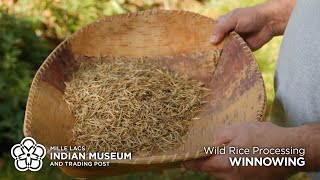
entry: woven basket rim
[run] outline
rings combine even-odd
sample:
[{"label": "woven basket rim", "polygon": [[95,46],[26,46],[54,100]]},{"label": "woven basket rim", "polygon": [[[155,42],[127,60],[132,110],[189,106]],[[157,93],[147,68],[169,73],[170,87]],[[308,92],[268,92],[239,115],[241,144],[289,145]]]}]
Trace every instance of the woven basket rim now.
[{"label": "woven basket rim", "polygon": [[[92,23],[77,31],[73,34],[68,37],[55,48],[49,55],[45,60],[36,73],[33,79],[28,96],[24,120],[23,131],[25,137],[32,137],[32,134],[30,130],[32,125],[32,111],[33,105],[37,99],[38,92],[41,90],[39,83],[40,79],[46,70],[54,60],[57,54],[59,54],[66,45],[70,43],[71,40],[76,38],[80,33],[84,33],[88,29],[92,27],[96,26],[105,21],[111,21],[117,18],[126,19],[124,18],[129,18],[132,16],[142,16],[146,17],[151,15],[162,14],[168,15],[175,14],[190,15],[196,18],[198,18],[209,23],[215,22],[215,20],[205,16],[195,13],[187,11],[171,10],[158,10],[152,10],[142,11],[135,13],[130,13],[117,15],[108,17],[104,17]],[[152,164],[167,163],[179,161],[184,161],[198,158],[207,156],[203,150],[199,150],[194,153],[186,153],[167,155],[157,155],[142,157],[135,157],[131,160],[117,160],[111,162],[122,164]],[[258,104],[259,108],[256,120],[258,121],[262,121],[264,117],[264,113],[266,108],[266,102],[265,89],[261,73],[258,73],[258,79],[260,84],[258,88],[260,94],[263,99]],[[244,40],[235,32],[231,32],[228,36],[233,36],[239,43],[247,57],[249,59],[253,62],[256,62],[255,58]],[[253,67],[255,71],[259,71],[258,63],[253,63]]]}]

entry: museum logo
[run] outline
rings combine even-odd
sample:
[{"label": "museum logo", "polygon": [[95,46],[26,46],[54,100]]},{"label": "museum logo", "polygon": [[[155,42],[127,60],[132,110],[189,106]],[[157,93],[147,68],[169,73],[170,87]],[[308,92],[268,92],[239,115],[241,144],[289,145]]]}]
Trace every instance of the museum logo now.
[{"label": "museum logo", "polygon": [[11,156],[15,159],[14,164],[17,170],[22,171],[26,171],[28,170],[33,171],[37,171],[41,169],[43,164],[42,160],[45,156],[46,152],[46,150],[44,146],[40,144],[37,144],[35,140],[33,138],[29,137],[25,137],[21,142],[22,143],[14,145],[11,149]]}]

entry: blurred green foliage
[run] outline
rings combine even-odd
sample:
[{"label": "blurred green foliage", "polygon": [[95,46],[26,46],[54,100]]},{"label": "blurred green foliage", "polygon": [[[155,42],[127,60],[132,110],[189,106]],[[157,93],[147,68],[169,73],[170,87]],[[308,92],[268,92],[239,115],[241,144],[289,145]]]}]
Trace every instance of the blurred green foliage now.
[{"label": "blurred green foliage", "polygon": [[47,37],[60,39],[64,39],[64,38],[85,25],[95,20],[104,15],[110,15],[122,13],[126,12],[119,4],[117,1],[80,0],[75,0],[61,1],[57,0],[35,1],[37,3],[30,3],[30,0],[20,0],[19,5],[17,9],[18,13],[21,13],[34,18],[32,20],[42,22],[45,28],[39,29],[38,33]]},{"label": "blurred green foliage", "polygon": [[161,6],[161,1],[157,2],[150,0],[133,0],[129,1],[121,0],[57,0],[21,0],[17,1],[9,0],[0,0],[0,98],[0,145],[9,147],[13,143],[19,142],[22,138],[22,128],[24,112],[28,93],[32,78],[43,60],[47,57],[49,52],[53,50],[59,43],[69,35],[88,24],[96,20],[100,17],[129,12],[133,12],[157,7]]},{"label": "blurred green foliage", "polygon": [[36,30],[39,36],[43,36],[52,40],[56,40],[60,41],[77,30],[103,16],[109,16],[129,12],[134,12],[154,7],[157,4],[149,3],[144,3],[140,6],[134,3],[130,3],[130,1],[120,0],[51,0],[19,0],[15,6],[13,11],[17,14],[21,14],[26,15],[32,18],[33,22],[41,22],[43,26]]},{"label": "blurred green foliage", "polygon": [[18,18],[13,15],[9,15],[0,9],[0,87],[0,144],[6,144],[12,142],[17,142],[21,140],[22,136],[22,125],[28,90],[30,86],[30,83],[35,72],[41,63],[41,61],[48,55],[48,50],[45,46],[45,41],[40,38],[35,34],[34,25],[27,19],[20,17]]},{"label": "blurred green foliage", "polygon": [[[266,1],[264,0],[242,0],[238,1],[232,0],[17,0],[0,0],[0,147],[1,151],[8,151],[12,143],[18,143],[22,138],[22,126],[27,96],[33,76],[43,60],[47,57],[49,52],[53,50],[63,39],[77,30],[103,16],[108,16],[122,13],[139,11],[152,8],[179,9],[192,11],[206,15],[214,18],[235,8],[250,6]],[[275,63],[278,53],[281,38],[276,37],[262,48],[254,53],[257,59],[264,78],[267,94],[269,108],[271,104],[274,96],[273,85],[273,78]],[[44,161],[44,166],[38,173],[28,172],[20,172],[16,171],[13,165],[13,159],[6,153],[1,160],[0,154],[0,179],[49,179],[72,179],[54,167],[48,167],[48,160]],[[161,173],[142,173],[112,178],[107,179],[210,179],[208,175],[202,173],[182,172],[176,169],[165,171]],[[292,179],[306,179],[305,173],[291,178]]]},{"label": "blurred green foliage", "polygon": [[[171,1],[161,0],[58,0],[20,0],[16,3],[0,3],[1,16],[0,43],[1,71],[0,78],[0,131],[5,133],[0,133],[0,143],[7,142],[17,142],[22,136],[22,122],[28,89],[32,78],[37,68],[47,55],[53,49],[65,38],[77,30],[103,16],[108,16],[121,13],[132,12],[153,8],[181,9],[195,11],[207,15],[214,12],[214,16],[225,13],[235,8],[240,7],[251,6],[262,2],[265,0],[244,0],[240,1],[226,0],[204,0],[200,1],[194,0],[185,1],[173,0]],[[273,88],[273,76],[274,66],[280,39],[272,41],[255,54],[257,58],[265,80],[266,87],[268,98],[268,104],[270,106],[274,95]]]},{"label": "blurred green foliage", "polygon": [[[23,138],[22,131],[23,120],[27,96],[34,74],[48,54],[51,51],[64,39],[75,31],[104,15],[110,15],[128,12],[120,5],[126,1],[118,1],[112,0],[108,1],[90,0],[71,0],[67,1],[53,0],[21,0],[16,3],[10,1],[0,1],[0,133],[0,146],[9,147],[14,143],[18,142]],[[139,8],[131,9],[136,12]],[[7,151],[6,147],[0,151]]]}]

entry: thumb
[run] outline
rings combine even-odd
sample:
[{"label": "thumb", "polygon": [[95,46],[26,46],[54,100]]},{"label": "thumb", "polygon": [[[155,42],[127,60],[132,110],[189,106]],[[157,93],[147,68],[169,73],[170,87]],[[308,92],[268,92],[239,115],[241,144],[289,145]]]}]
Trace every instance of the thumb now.
[{"label": "thumb", "polygon": [[238,14],[238,10],[234,10],[218,18],[216,23],[214,29],[212,36],[210,38],[210,42],[214,44],[216,44],[220,43],[227,34],[231,31],[235,29],[239,18],[238,17],[236,14]]}]

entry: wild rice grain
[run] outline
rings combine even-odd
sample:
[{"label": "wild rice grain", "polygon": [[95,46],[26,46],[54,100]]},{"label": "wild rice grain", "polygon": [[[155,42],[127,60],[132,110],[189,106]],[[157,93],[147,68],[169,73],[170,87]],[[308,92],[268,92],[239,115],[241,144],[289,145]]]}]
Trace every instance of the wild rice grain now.
[{"label": "wild rice grain", "polygon": [[199,111],[202,104],[205,103],[204,98],[208,93],[208,89],[204,87],[203,83],[180,76],[169,70],[146,64],[143,60],[119,58],[109,62],[87,63],[81,64],[78,70],[73,75],[71,81],[65,82],[66,86],[64,98],[75,117],[76,121],[72,132],[73,140],[76,145],[85,145],[88,152],[130,152],[142,155],[146,155],[163,151],[174,148],[182,144],[192,123],[192,119],[197,119],[196,115]]}]

